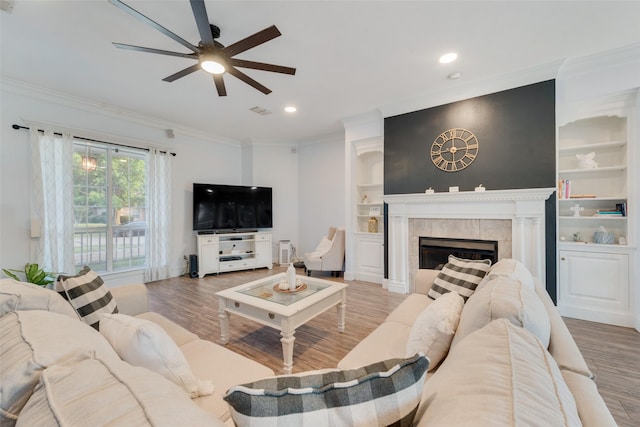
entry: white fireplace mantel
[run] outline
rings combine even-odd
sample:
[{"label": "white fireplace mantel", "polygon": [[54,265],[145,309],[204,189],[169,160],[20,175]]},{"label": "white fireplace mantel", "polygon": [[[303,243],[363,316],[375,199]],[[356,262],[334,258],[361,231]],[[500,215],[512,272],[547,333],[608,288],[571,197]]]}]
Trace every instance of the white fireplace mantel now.
[{"label": "white fireplace mantel", "polygon": [[529,189],[472,191],[443,193],[399,194],[382,196],[388,206],[388,258],[389,262],[387,287],[391,292],[408,293],[410,289],[408,256],[409,250],[409,218],[483,219],[510,219],[512,223],[512,231],[513,257],[524,263],[534,275],[544,278],[545,272],[545,202],[556,188],[535,188]]}]

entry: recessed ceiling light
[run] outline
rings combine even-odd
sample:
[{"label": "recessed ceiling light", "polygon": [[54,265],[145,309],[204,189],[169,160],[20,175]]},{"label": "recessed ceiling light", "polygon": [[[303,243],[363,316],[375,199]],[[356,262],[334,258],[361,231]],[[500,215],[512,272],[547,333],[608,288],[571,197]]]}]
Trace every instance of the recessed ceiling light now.
[{"label": "recessed ceiling light", "polygon": [[297,111],[297,108],[294,106],[287,106],[284,108],[285,112],[292,113],[293,113]]},{"label": "recessed ceiling light", "polygon": [[444,64],[446,63],[450,63],[456,60],[458,55],[454,52],[451,52],[443,55],[439,58],[439,62]]}]

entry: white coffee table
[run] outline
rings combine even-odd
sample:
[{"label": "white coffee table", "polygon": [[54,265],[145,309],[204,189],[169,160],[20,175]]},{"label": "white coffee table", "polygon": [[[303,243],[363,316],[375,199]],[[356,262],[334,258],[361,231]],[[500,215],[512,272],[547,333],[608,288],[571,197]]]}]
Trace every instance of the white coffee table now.
[{"label": "white coffee table", "polygon": [[222,344],[228,343],[229,337],[229,313],[236,314],[281,331],[284,365],[284,373],[291,374],[293,365],[293,346],[295,339],[294,335],[296,328],[302,325],[316,316],[335,306],[338,310],[338,330],[343,333],[345,326],[346,284],[327,280],[303,276],[296,276],[307,288],[292,292],[281,292],[274,289],[286,277],[285,273],[281,273],[221,291],[216,293],[219,298],[219,315]]}]

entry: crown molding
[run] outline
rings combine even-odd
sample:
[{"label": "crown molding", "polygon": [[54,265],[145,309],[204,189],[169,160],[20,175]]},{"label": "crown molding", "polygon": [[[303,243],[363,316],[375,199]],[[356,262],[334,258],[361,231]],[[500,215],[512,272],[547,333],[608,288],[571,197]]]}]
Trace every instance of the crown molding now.
[{"label": "crown molding", "polygon": [[587,74],[606,71],[615,68],[640,65],[640,43],[636,43],[613,49],[607,51],[574,58],[568,58],[561,67],[558,74],[558,79],[568,79]]},{"label": "crown molding", "polygon": [[344,118],[341,120],[345,129],[362,125],[366,125],[372,123],[380,122],[382,118],[382,110],[376,109],[365,113],[359,114]]},{"label": "crown molding", "polygon": [[174,129],[175,133],[215,143],[239,147],[240,141],[218,135],[213,135],[207,132],[187,127],[181,124],[112,105],[80,97],[48,88],[43,87],[19,80],[0,76],[0,87],[2,91],[16,94],[64,106],[82,110],[104,116],[164,131],[168,128]]},{"label": "crown molding", "polygon": [[564,59],[525,69],[496,75],[486,78],[472,81],[456,83],[449,85],[443,84],[441,89],[423,93],[413,97],[381,107],[381,111],[384,118],[390,117],[412,112],[493,93],[552,79],[555,79]]}]

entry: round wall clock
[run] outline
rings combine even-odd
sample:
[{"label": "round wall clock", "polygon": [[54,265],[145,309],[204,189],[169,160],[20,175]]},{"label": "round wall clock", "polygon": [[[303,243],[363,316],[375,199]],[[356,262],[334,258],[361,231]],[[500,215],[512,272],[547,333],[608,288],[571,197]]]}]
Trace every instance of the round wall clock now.
[{"label": "round wall clock", "polygon": [[456,172],[465,169],[474,161],[477,156],[479,147],[477,138],[471,131],[461,128],[452,128],[441,133],[434,141],[431,146],[430,154],[433,164],[438,168],[446,172]]}]

